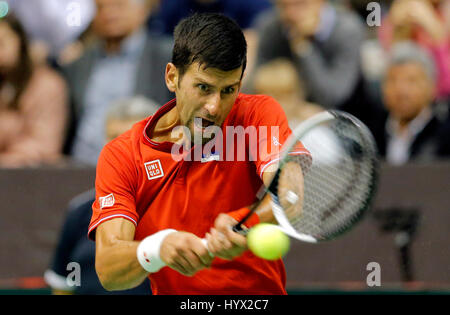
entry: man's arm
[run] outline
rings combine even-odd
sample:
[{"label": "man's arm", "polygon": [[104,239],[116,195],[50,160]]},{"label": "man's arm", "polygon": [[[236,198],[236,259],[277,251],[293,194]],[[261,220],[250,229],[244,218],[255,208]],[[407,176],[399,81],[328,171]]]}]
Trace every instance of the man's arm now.
[{"label": "man's arm", "polygon": [[[137,257],[137,250],[141,242],[134,241],[135,227],[130,221],[122,218],[117,218],[105,222],[98,226],[96,232],[96,270],[100,281],[104,288],[108,290],[126,290],[137,286],[143,282],[149,273],[141,265]],[[184,232],[175,232],[168,235],[162,240],[159,253],[161,260],[169,267],[187,276],[192,276],[198,271],[211,265],[212,259],[200,239],[193,234]],[[157,245],[149,243],[150,246]]]},{"label": "man's arm", "polygon": [[[214,225],[205,237],[207,241],[209,251],[215,256],[225,259],[230,260],[243,254],[247,249],[247,244],[246,237],[232,230],[232,227],[236,225],[239,222],[231,215],[222,213],[215,220]],[[259,222],[277,223],[272,211],[271,200],[271,196],[267,193],[255,212]],[[275,173],[269,168],[263,174],[264,185],[268,187]]]},{"label": "man's arm", "polygon": [[[206,236],[208,243],[208,249],[216,256],[221,258],[230,260],[241,255],[247,248],[246,237],[238,233],[232,231],[232,227],[238,223],[234,218],[229,215],[221,213],[215,221],[214,226]],[[270,194],[266,194],[255,212],[258,217],[259,222],[278,224],[272,210],[272,198]],[[283,167],[288,167],[289,175],[295,177],[295,187],[292,188],[302,201],[303,199],[303,173],[302,169],[298,163],[288,163]],[[285,212],[288,217],[293,216],[300,216],[302,209],[302,203],[299,202],[294,205],[288,204],[282,206]],[[262,176],[265,187],[269,187],[272,180],[277,169],[277,165],[273,163],[273,167],[269,167],[264,171]],[[284,179],[279,179],[281,185]]]},{"label": "man's arm", "polygon": [[117,218],[104,222],[98,226],[96,232],[96,257],[95,266],[100,282],[105,289],[110,291],[115,290],[126,290],[137,286],[144,281],[148,274],[138,262],[136,254],[139,242],[134,240],[135,228],[134,224],[128,220],[121,218]]}]

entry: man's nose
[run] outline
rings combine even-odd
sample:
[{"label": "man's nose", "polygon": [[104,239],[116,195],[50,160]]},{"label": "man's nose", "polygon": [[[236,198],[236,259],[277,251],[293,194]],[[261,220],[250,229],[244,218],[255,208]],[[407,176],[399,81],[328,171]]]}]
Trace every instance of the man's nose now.
[{"label": "man's nose", "polygon": [[207,102],[204,107],[208,112],[209,115],[213,116],[217,116],[219,113],[220,109],[220,105],[221,97],[220,93],[214,93],[208,98]]},{"label": "man's nose", "polygon": [[396,92],[403,95],[404,94],[409,94],[411,90],[412,86],[406,81],[397,81],[395,85],[395,88]]}]

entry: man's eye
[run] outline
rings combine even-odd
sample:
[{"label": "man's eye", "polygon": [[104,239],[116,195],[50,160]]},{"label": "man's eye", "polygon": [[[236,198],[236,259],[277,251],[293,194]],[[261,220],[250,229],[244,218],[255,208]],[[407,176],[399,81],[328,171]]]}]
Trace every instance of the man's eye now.
[{"label": "man's eye", "polygon": [[229,88],[225,88],[223,91],[224,94],[231,94],[236,90],[232,87],[227,87]]},{"label": "man's eye", "polygon": [[207,85],[203,84],[199,84],[198,87],[202,92],[208,92],[209,88]]}]

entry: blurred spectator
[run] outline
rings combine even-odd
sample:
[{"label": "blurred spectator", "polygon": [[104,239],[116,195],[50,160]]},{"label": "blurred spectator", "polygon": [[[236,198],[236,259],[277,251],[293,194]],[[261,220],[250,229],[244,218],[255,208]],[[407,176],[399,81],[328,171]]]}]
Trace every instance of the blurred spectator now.
[{"label": "blurred spectator", "polygon": [[[149,20],[149,26],[152,31],[158,32],[172,36],[175,27],[181,19],[190,15],[195,12],[199,13],[212,12],[221,13],[235,20],[243,30],[247,43],[247,59],[246,72],[249,73],[252,71],[256,57],[256,51],[258,43],[258,35],[254,28],[254,24],[258,17],[265,11],[272,8],[272,1],[268,0],[172,0],[165,0],[161,2],[160,8],[153,18]],[[247,76],[244,76],[243,81],[244,85],[247,81]]]},{"label": "blurred spectator", "polygon": [[262,12],[272,6],[270,0],[248,0],[244,1],[240,0],[162,0],[159,10],[152,22],[150,28],[168,35],[172,35],[175,27],[179,21],[195,12],[200,13],[212,12],[221,13],[235,20],[243,30],[251,28],[256,17]]},{"label": "blurred spectator", "polygon": [[359,17],[352,11],[341,9],[339,10],[326,0],[275,0],[277,10],[266,14],[259,24],[260,40],[256,68],[273,59],[281,57],[285,57],[293,61],[304,83],[307,100],[314,102],[326,108],[337,108],[354,102],[361,79],[359,49],[365,35],[365,29]]},{"label": "blurred spectator", "polygon": [[66,46],[75,40],[90,24],[95,13],[95,9],[94,0],[7,0],[11,10],[22,23],[31,42],[32,52],[33,56],[37,62],[44,62],[47,56],[56,58]]},{"label": "blurred spectator", "polygon": [[295,128],[300,122],[323,110],[320,106],[305,101],[304,98],[303,84],[300,79],[293,63],[289,60],[285,58],[279,58],[271,61],[259,67],[255,75],[254,85],[253,89],[256,94],[262,94],[271,96],[279,102],[283,108],[288,118],[291,129]]},{"label": "blurred spectator", "polygon": [[[95,200],[95,190],[92,189],[74,198],[70,203],[50,268],[45,273],[44,277],[47,283],[52,289],[53,294],[81,294],[85,295],[102,294],[151,294],[150,284],[147,278],[140,286],[130,290],[111,292],[106,291],[101,285],[98,279],[95,269],[95,243],[87,239],[88,226],[92,215],[92,205]],[[108,111],[105,129],[106,135],[108,141],[112,140],[129,129],[135,123],[153,114],[159,107],[152,101],[139,96],[131,99],[116,102]],[[70,262],[75,262],[79,264],[81,272],[80,286],[69,286],[65,280],[71,271],[66,269]]]},{"label": "blurred spectator", "polygon": [[60,51],[58,55],[53,61],[53,65],[57,68],[61,68],[66,66],[74,62],[82,56],[85,50],[87,50],[92,45],[96,42],[96,37],[92,30],[92,26],[89,26],[78,38],[68,44]]},{"label": "blurred spectator", "polygon": [[61,156],[62,146],[66,120],[67,104],[66,86],[64,80],[56,73],[44,66],[34,66],[30,57],[29,48],[25,32],[19,21],[11,14],[0,20],[0,167],[14,167],[33,166],[38,164],[56,162]]},{"label": "blurred spectator", "polygon": [[429,161],[433,159],[450,156],[450,135],[445,131],[448,127],[448,113],[447,106],[442,107],[435,100],[436,79],[437,75],[433,59],[422,49],[411,42],[402,42],[392,47],[389,61],[382,85],[383,98],[387,112],[378,113],[378,119],[373,121],[372,129],[378,145],[380,153],[391,164],[402,164],[408,161]]},{"label": "blurred spectator", "polygon": [[92,165],[96,165],[98,156],[105,143],[105,137],[103,131],[106,113],[110,104],[115,100],[128,98],[134,95],[140,95],[153,99],[163,105],[172,97],[165,84],[164,73],[166,64],[170,61],[172,44],[172,40],[148,35],[144,26],[146,20],[154,4],[155,0],[96,0],[97,13],[93,21],[92,30],[99,39],[92,47],[85,51],[81,58],[63,69],[70,87],[72,110],[71,116],[72,120],[65,149],[75,160]]},{"label": "blurred spectator", "polygon": [[[338,0],[334,2],[338,1],[344,4],[348,7],[355,11],[364,21],[366,21],[369,14],[373,12],[373,7],[368,4],[373,3],[375,3],[379,5],[381,10],[381,15],[385,15],[383,14],[388,10],[392,0],[376,0],[378,1],[370,0]],[[370,26],[369,30],[372,29],[377,29],[371,27]]]},{"label": "blurred spectator", "polygon": [[429,51],[433,57],[437,70],[437,96],[444,99],[450,97],[450,12],[450,0],[394,0],[388,13],[383,19],[379,32],[379,38],[383,49],[388,51],[391,45],[399,41],[410,40],[415,42]]}]

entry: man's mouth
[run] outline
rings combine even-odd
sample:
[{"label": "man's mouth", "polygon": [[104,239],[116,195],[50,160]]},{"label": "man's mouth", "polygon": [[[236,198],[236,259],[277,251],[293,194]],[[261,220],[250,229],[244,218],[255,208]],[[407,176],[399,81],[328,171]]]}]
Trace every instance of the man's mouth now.
[{"label": "man's mouth", "polygon": [[197,128],[202,130],[206,128],[215,124],[215,122],[211,120],[206,119],[201,117],[195,117],[194,120],[194,124]]}]

